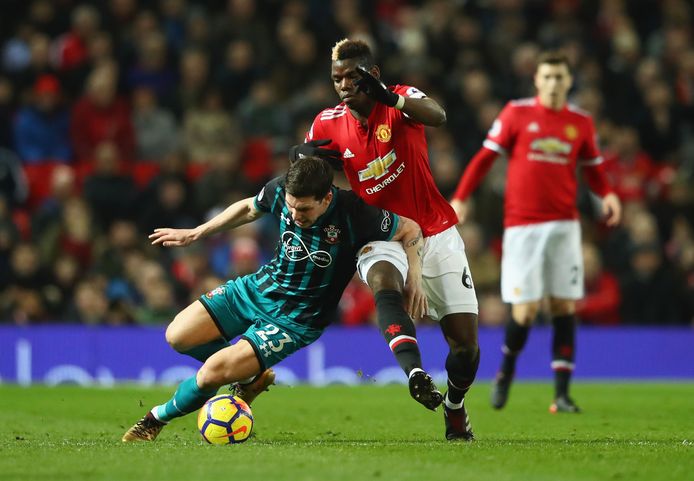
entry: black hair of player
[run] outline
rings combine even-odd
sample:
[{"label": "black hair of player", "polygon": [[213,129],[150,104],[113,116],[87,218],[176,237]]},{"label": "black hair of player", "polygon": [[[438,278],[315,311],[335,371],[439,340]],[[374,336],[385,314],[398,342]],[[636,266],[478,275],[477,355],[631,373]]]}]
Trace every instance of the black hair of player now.
[{"label": "black hair of player", "polygon": [[571,68],[570,62],[567,54],[560,50],[550,50],[541,53],[538,57],[537,66],[545,64],[554,65],[565,65],[570,72]]},{"label": "black hair of player", "polygon": [[308,156],[291,163],[285,177],[285,191],[296,198],[311,197],[317,200],[321,200],[325,198],[332,186],[334,174],[333,168],[324,160],[319,157]]}]

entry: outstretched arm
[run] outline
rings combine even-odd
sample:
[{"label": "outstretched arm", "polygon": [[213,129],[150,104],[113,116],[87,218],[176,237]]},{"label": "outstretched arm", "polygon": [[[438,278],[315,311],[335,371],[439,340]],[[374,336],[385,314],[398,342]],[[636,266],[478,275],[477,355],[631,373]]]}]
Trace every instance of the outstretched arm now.
[{"label": "outstretched arm", "polygon": [[426,314],[428,305],[426,295],[423,290],[422,281],[423,241],[422,231],[417,223],[408,218],[400,216],[400,221],[392,240],[401,242],[407,255],[408,263],[408,271],[407,278],[405,282],[405,292],[408,312],[413,319],[418,319]]},{"label": "outstretched arm", "polygon": [[455,211],[458,218],[459,224],[465,221],[469,211],[469,203],[468,199],[488,172],[498,155],[498,153],[483,146],[472,159],[466,169],[459,183],[451,201],[451,204]]},{"label": "outstretched arm", "polygon": [[234,203],[222,212],[205,223],[191,229],[157,228],[149,237],[153,246],[159,244],[166,247],[181,247],[189,245],[198,240],[223,230],[229,230],[253,221],[262,216],[264,213],[256,209],[254,203],[254,196]]}]

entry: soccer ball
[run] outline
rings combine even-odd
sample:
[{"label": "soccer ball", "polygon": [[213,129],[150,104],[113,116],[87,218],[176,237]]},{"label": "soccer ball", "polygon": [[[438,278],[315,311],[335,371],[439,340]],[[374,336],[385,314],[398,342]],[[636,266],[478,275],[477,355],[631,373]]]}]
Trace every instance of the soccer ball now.
[{"label": "soccer ball", "polygon": [[229,394],[223,394],[214,397],[207,401],[198,414],[198,427],[204,440],[212,444],[234,444],[246,441],[250,435],[253,427],[253,418],[251,410],[247,403],[240,398]]}]

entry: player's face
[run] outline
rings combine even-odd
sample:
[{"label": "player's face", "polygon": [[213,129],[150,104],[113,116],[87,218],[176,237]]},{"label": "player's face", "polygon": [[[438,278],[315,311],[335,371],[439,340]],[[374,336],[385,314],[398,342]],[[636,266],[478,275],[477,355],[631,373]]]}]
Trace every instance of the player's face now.
[{"label": "player's face", "polygon": [[295,197],[287,192],[285,195],[285,201],[293,220],[296,225],[302,228],[307,228],[312,226],[316,221],[327,209],[332,199],[333,194],[330,191],[323,199],[318,200],[311,196],[307,197]]},{"label": "player's face", "polygon": [[358,111],[369,102],[369,98],[362,92],[357,89],[356,81],[361,78],[355,69],[358,65],[357,59],[347,59],[332,61],[331,73],[331,77],[335,90],[343,102],[350,108]]},{"label": "player's face", "polygon": [[535,75],[535,83],[540,101],[543,106],[555,109],[561,109],[565,105],[568,93],[572,85],[572,78],[568,68],[565,64],[540,64]]}]

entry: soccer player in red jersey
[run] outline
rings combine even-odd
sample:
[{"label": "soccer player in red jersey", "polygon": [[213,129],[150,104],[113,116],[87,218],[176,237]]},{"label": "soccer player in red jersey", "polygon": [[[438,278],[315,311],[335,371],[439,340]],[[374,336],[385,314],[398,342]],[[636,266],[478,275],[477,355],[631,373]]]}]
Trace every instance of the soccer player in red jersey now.
[{"label": "soccer player in red jersey", "polygon": [[[429,165],[424,126],[440,126],[446,121],[446,113],[439,104],[414,87],[403,85],[387,87],[380,81],[380,71],[367,44],[361,41],[345,39],[335,45],[332,52],[331,78],[342,103],[318,113],[306,137],[306,143],[293,148],[296,155],[320,155],[343,168],[352,188],[366,203],[407,216],[420,224],[425,240],[422,256],[423,268],[423,286],[428,298],[428,315],[438,321],[450,349],[446,362],[448,390],[443,400],[447,439],[473,440],[473,436],[463,399],[474,380],[479,363],[479,351],[477,337],[477,300],[462,240],[456,228],[457,218],[454,211],[436,187]],[[403,308],[403,303],[411,303],[406,259],[402,247],[393,242],[373,242],[363,248],[358,255],[358,272],[374,293],[380,329],[399,363],[409,378],[410,390],[415,398],[417,377],[424,377],[414,324]]]},{"label": "soccer player in red jersey", "polygon": [[577,182],[577,165],[581,167],[591,190],[601,198],[603,213],[609,226],[617,225],[621,217],[621,205],[599,166],[602,162],[591,117],[585,112],[567,103],[567,96],[573,82],[567,57],[560,52],[545,52],[539,59],[535,75],[536,97],[511,101],[507,104],[493,124],[482,147],[473,158],[463,175],[451,202],[461,223],[466,219],[469,206],[467,199],[484,177],[497,157],[503,153],[509,158],[506,188],[501,290],[503,300],[512,304],[512,318],[506,328],[502,364],[493,386],[491,401],[494,408],[501,409],[506,403],[515,368],[516,359],[526,343],[530,326],[537,314],[542,298],[548,296],[553,325],[552,368],[555,373],[555,399],[550,408],[550,412],[580,412],[569,396],[569,384],[574,365],[575,301],[583,296],[584,287],[580,229],[576,204]]}]

